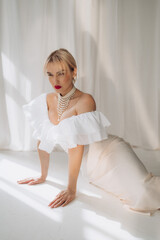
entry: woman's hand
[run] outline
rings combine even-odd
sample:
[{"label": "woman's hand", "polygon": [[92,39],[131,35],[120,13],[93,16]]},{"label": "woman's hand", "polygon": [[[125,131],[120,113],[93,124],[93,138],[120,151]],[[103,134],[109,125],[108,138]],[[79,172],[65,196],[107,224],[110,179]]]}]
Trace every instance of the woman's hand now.
[{"label": "woman's hand", "polygon": [[30,185],[39,184],[45,182],[45,178],[41,177],[37,178],[29,178],[22,180],[17,181],[17,183],[22,184],[26,184]]},{"label": "woman's hand", "polygon": [[59,193],[56,197],[48,206],[52,207],[50,208],[55,208],[60,206],[64,207],[65,206],[73,200],[75,199],[76,195],[76,191],[74,191],[67,189],[68,190],[64,190]]}]

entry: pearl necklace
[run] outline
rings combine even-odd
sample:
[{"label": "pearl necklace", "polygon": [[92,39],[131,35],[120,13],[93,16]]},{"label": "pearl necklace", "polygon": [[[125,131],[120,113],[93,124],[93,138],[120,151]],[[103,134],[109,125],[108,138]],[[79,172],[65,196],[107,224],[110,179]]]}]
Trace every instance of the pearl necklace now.
[{"label": "pearl necklace", "polygon": [[69,104],[69,102],[71,98],[75,93],[76,89],[74,85],[73,86],[73,87],[70,92],[69,92],[64,96],[62,96],[59,92],[58,95],[58,103],[57,107],[58,117],[58,121],[60,121],[60,118],[62,114],[67,108]]}]

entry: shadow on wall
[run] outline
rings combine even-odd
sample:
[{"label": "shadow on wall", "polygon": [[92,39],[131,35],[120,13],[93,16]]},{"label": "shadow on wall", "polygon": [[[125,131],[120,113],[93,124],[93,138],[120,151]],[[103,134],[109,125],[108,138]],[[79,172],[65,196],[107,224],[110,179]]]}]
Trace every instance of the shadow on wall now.
[{"label": "shadow on wall", "polygon": [[3,80],[3,75],[2,62],[2,58],[0,57],[0,88],[0,107],[1,117],[0,122],[1,120],[0,129],[1,135],[3,138],[1,136],[0,141],[0,144],[1,148],[6,147],[4,146],[9,145],[10,141],[10,132],[8,119],[7,114],[7,107],[5,95],[5,91],[6,89],[5,84]]},{"label": "shadow on wall", "polygon": [[[80,87],[82,91],[92,94],[95,99],[97,105],[97,109],[105,114],[109,117],[109,108],[111,105],[113,109],[117,103],[118,93],[114,81],[107,74],[107,67],[101,58],[99,49],[95,40],[89,32],[86,31],[82,32],[81,43],[81,48],[76,48],[79,49],[77,53],[78,59],[77,59],[80,75]],[[112,97],[111,95],[112,92]]]}]

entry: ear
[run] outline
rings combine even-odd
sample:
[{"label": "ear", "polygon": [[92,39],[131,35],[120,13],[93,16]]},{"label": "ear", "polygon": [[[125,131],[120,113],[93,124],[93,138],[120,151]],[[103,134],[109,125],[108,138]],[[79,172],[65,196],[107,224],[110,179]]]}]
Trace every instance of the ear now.
[{"label": "ear", "polygon": [[77,68],[75,66],[73,73],[73,77],[74,79],[77,75]]}]

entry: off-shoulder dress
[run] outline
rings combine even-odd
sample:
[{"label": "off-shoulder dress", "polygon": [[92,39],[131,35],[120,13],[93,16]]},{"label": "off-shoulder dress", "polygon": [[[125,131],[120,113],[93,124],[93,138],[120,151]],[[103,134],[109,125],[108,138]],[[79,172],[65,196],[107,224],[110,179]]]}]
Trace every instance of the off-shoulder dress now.
[{"label": "off-shoulder dress", "polygon": [[154,176],[150,171],[149,173],[144,165],[135,153],[129,143],[126,142],[123,138],[107,133],[107,129],[111,124],[110,122],[102,112],[98,111],[93,111],[71,116],[71,117],[61,120],[58,125],[54,125],[49,119],[48,114],[47,102],[46,98],[48,93],[44,93],[35,98],[27,104],[23,106],[23,110],[26,117],[30,122],[34,130],[33,135],[34,138],[40,141],[39,149],[43,150],[49,153],[58,149],[60,149],[68,153],[68,148],[74,148],[78,145],[84,145],[84,149],[81,170],[83,175],[87,178],[89,182],[119,198],[122,202],[124,207],[132,211],[151,215],[160,208],[160,176]]}]

